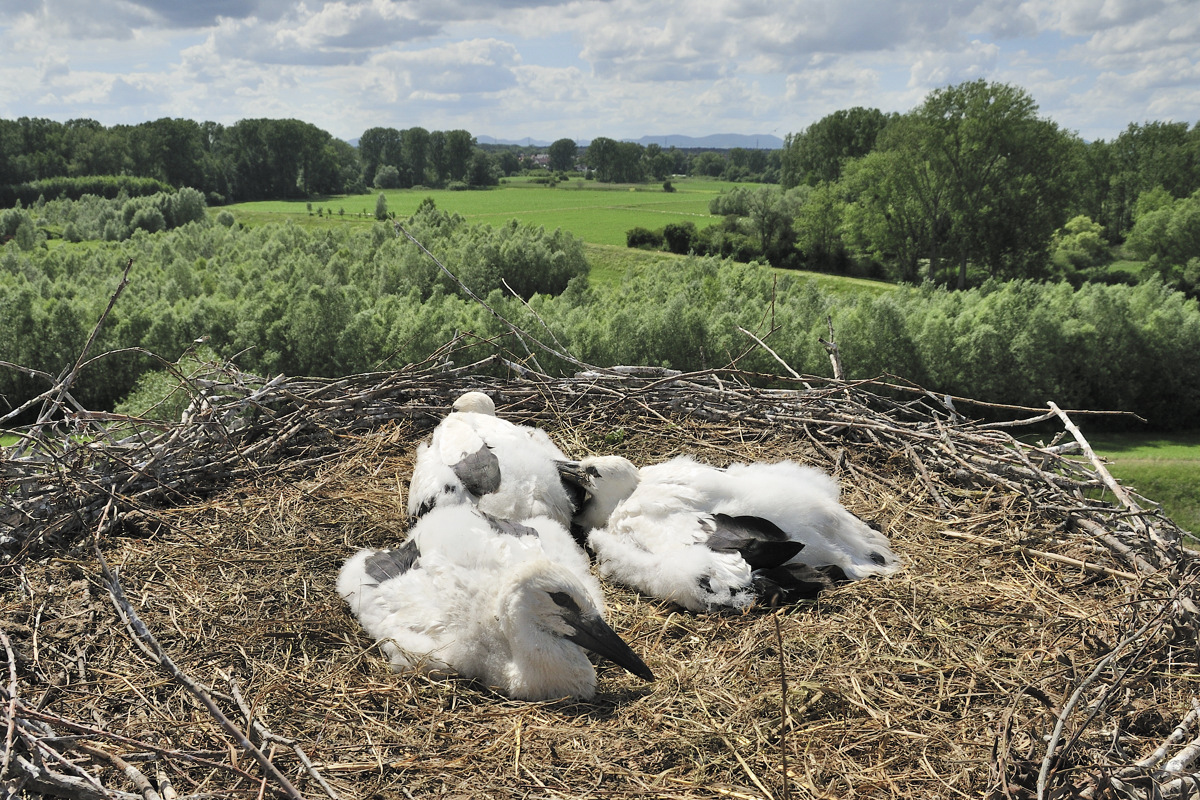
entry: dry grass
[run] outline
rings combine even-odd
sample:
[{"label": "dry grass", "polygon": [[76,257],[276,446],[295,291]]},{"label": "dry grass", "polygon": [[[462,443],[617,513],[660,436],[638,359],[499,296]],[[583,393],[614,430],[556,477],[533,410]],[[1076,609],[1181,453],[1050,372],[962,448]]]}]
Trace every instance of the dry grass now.
[{"label": "dry grass", "polygon": [[[1053,726],[1062,713],[1066,732],[1052,754],[1047,796],[1113,796],[1111,777],[1125,770],[1119,796],[1136,796],[1150,781],[1129,765],[1151,753],[1188,712],[1196,692],[1197,650],[1179,587],[1191,596],[1190,561],[1172,562],[1151,576],[1121,577],[1137,570],[1077,522],[1094,519],[1112,535],[1131,519],[1122,509],[1071,498],[1088,482],[1060,464],[1018,475],[1015,467],[967,472],[971,442],[991,441],[1018,466],[1046,452],[1020,448],[1004,434],[964,423],[903,422],[906,411],[843,383],[770,391],[734,386],[748,401],[697,403],[688,386],[603,381],[544,383],[453,375],[437,385],[417,374],[404,391],[374,392],[346,382],[316,391],[291,386],[292,406],[276,396],[257,438],[230,434],[244,452],[270,436],[281,437],[238,466],[173,484],[169,493],[130,488],[103,511],[83,482],[64,481],[33,528],[8,515],[8,570],[0,600],[14,681],[7,680],[5,777],[34,789],[72,796],[149,797],[135,782],[143,774],[163,797],[163,777],[183,796],[258,797],[279,790],[206,707],[129,633],[89,542],[93,534],[137,615],[181,672],[210,689],[223,713],[242,731],[263,727],[249,736],[305,797],[934,797],[1032,796]],[[707,462],[791,458],[826,468],[843,480],[845,505],[885,529],[908,567],[895,577],[840,586],[811,603],[738,615],[694,615],[607,585],[610,621],[659,677],[653,685],[599,663],[600,692],[593,703],[516,703],[469,681],[397,676],[356,624],[333,588],[339,566],[357,547],[393,544],[405,535],[404,491],[416,443],[456,391],[483,385],[500,396],[500,415],[543,424],[571,455],[613,451],[645,463],[688,452]],[[343,407],[373,422],[334,424],[329,397],[369,398]],[[1095,563],[1100,573],[1014,549],[1020,546]],[[804,421],[838,411],[851,421],[841,426]],[[393,399],[390,415],[370,410],[385,394]],[[75,776],[83,787],[73,795],[57,776]],[[1171,533],[1170,522],[1146,515],[1156,531]],[[31,520],[33,502],[11,504]],[[946,445],[959,459],[935,457]]]}]

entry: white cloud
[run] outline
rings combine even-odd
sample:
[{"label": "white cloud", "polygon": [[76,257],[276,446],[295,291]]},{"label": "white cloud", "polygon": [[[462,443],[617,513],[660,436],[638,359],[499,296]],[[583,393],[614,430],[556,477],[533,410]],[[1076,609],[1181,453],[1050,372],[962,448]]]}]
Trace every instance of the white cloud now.
[{"label": "white cloud", "polygon": [[442,0],[263,0],[181,3],[176,0],[0,0],[0,112],[71,118],[88,114],[110,125],[171,115],[230,122],[249,116],[296,116],[350,139],[375,124],[459,129],[510,138],[557,138],[561,127],[578,137],[679,133],[796,131],[836,109],[858,105],[904,111],[918,104],[929,89],[975,78],[1008,82],[1030,91],[1046,115],[1088,137],[1114,136],[1129,122],[1152,118],[1195,119],[1200,103],[1200,8],[1195,0],[902,0],[885,4],[869,0],[550,0]]},{"label": "white cloud", "polygon": [[910,86],[914,88],[931,89],[981,77],[992,77],[998,64],[1000,49],[998,45],[974,40],[958,51],[926,51],[921,53],[910,69]]}]

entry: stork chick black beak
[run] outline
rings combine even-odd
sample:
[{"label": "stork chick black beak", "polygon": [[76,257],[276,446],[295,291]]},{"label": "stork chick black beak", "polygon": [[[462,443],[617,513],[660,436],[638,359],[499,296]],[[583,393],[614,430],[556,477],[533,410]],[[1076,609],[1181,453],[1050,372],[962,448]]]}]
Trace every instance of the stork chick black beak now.
[{"label": "stork chick black beak", "polygon": [[633,674],[647,681],[655,680],[654,674],[642,660],[597,613],[584,614],[571,597],[563,593],[553,593],[552,598],[563,610],[562,618],[575,632],[564,637],[576,644],[609,660]]}]

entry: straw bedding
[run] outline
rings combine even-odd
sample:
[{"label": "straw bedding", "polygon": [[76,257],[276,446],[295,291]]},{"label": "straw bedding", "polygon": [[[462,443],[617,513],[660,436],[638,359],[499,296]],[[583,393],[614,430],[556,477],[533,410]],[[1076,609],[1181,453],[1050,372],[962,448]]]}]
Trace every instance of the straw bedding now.
[{"label": "straw bedding", "polygon": [[[778,380],[767,390],[730,371],[688,375],[641,369],[552,379],[496,357],[462,369],[421,367],[336,381],[259,379],[227,367],[187,384],[194,395],[189,421],[158,426],[73,414],[74,428],[37,430],[3,462],[3,686],[4,780],[13,793],[87,797],[769,797],[1112,797],[1183,796],[1189,789],[1197,669],[1193,565],[1179,530],[1138,496],[1105,491],[1103,470],[1060,444],[1020,445],[1003,425],[974,424],[918,388],[812,379]],[[826,469],[841,479],[846,507],[885,529],[907,568],[892,578],[841,585],[810,603],[737,615],[695,615],[606,584],[610,622],[659,676],[651,685],[602,662],[595,702],[516,703],[470,681],[395,675],[333,590],[338,567],[357,547],[393,544],[406,535],[405,490],[415,448],[458,393],[475,387],[494,394],[501,417],[544,426],[571,456],[611,451],[645,464],[686,452],[708,463],[791,458]],[[1060,418],[1032,412],[1012,432],[1048,431]],[[79,427],[104,423],[102,438],[82,436]]]}]

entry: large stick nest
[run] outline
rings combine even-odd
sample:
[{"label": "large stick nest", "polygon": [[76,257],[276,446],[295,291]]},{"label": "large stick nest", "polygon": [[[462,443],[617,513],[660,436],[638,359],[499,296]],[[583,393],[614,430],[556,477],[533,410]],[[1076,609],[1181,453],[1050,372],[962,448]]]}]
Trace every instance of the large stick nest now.
[{"label": "large stick nest", "polygon": [[[381,797],[456,796],[873,797],[1183,796],[1192,787],[1196,654],[1194,563],[1173,524],[1052,433],[1061,411],[991,425],[968,421],[946,401],[915,388],[812,378],[764,380],[728,370],[691,374],[629,368],[550,379],[496,356],[465,368],[421,366],[336,380],[257,378],[225,365],[185,384],[193,396],[185,422],[156,425],[75,410],[58,425],[40,424],[0,462],[3,551],[3,776],[11,791],[81,797]],[[838,476],[847,508],[882,525],[907,566],[899,575],[839,586],[810,603],[737,615],[695,615],[608,585],[610,622],[659,676],[651,685],[601,663],[595,702],[514,703],[473,682],[395,675],[333,590],[338,566],[359,547],[394,544],[406,535],[405,493],[415,448],[461,391],[491,392],[504,418],[544,427],[571,456],[614,452],[646,464],[686,452],[708,463],[793,458]],[[1013,432],[1047,435],[1047,443],[1021,444]]]}]

